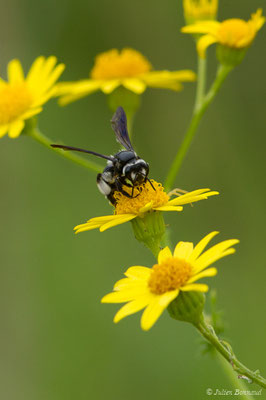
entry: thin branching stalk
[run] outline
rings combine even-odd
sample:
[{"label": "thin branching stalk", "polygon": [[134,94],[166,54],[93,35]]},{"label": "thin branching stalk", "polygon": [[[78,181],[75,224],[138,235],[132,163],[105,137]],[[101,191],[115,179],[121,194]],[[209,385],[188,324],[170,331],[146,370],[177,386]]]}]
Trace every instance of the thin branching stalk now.
[{"label": "thin branching stalk", "polygon": [[100,164],[91,161],[79,156],[72,152],[66,151],[56,148],[51,147],[51,144],[54,142],[42,133],[40,131],[38,128],[34,127],[35,128],[29,129],[27,130],[26,134],[34,139],[52,151],[69,160],[87,169],[98,173],[102,172],[103,168]]},{"label": "thin branching stalk", "polygon": [[196,97],[194,109],[189,127],[181,144],[174,160],[168,173],[164,186],[168,192],[172,188],[177,175],[179,171],[183,161],[189,149],[199,124],[204,114],[208,107],[211,103],[221,87],[226,77],[233,67],[226,65],[220,65],[217,70],[216,78],[210,89],[206,95],[204,95],[205,82],[206,70],[206,63],[200,60],[199,59],[198,66],[198,76]]},{"label": "thin branching stalk", "polygon": [[244,377],[249,378],[252,382],[257,384],[263,388],[266,388],[266,379],[261,376],[259,371],[253,371],[248,368],[242,363],[238,360],[230,346],[224,342],[221,341],[217,336],[212,326],[207,324],[203,316],[201,319],[195,326],[206,340],[212,344],[215,348],[221,355],[231,366],[234,371],[238,374],[240,378]]}]

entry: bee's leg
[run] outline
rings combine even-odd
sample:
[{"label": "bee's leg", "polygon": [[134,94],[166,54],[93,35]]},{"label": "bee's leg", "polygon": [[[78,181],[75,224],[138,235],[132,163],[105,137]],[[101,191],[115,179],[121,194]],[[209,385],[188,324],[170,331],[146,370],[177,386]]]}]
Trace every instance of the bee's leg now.
[{"label": "bee's leg", "polygon": [[116,200],[113,195],[113,191],[107,196],[106,196],[110,203],[114,206],[116,205]]},{"label": "bee's leg", "polygon": [[[134,198],[138,196],[140,194],[137,194],[137,195],[133,197],[134,190],[134,186],[132,186],[132,192],[130,195],[127,191],[126,192],[123,188],[123,184],[119,178],[118,177],[115,181],[115,186],[117,191],[121,193],[125,196],[129,198]],[[127,185],[130,187],[131,187],[131,186]]]},{"label": "bee's leg", "polygon": [[121,181],[120,181],[118,177],[115,181],[115,183],[116,191],[117,191],[121,193],[125,196],[129,198],[131,198],[131,195],[123,189],[123,185]]}]

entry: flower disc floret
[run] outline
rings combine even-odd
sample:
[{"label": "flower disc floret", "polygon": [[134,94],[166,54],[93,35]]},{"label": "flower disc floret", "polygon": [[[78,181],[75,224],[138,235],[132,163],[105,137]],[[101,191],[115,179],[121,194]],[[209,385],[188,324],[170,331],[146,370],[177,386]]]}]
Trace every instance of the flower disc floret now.
[{"label": "flower disc floret", "polygon": [[151,292],[158,295],[174,290],[178,289],[186,283],[191,276],[192,272],[192,268],[190,264],[184,260],[172,257],[163,261],[161,264],[155,264],[152,268],[152,272],[148,284]]},{"label": "flower disc floret", "polygon": [[20,115],[24,113],[31,105],[33,101],[33,97],[25,83],[18,83],[13,86],[5,85],[2,88],[0,85],[0,125],[8,124],[16,119]]},{"label": "flower disc floret", "polygon": [[94,66],[91,71],[91,78],[100,80],[120,78],[123,77],[131,77],[140,75],[150,71],[152,67],[149,61],[139,52],[133,49],[125,48],[120,53],[117,49],[113,49],[98,55],[96,57]]},{"label": "flower disc floret", "polygon": [[[143,207],[146,208],[147,204],[151,204],[153,209],[167,204],[170,198],[164,190],[162,184],[155,181],[151,179],[151,184],[148,182],[140,185],[134,189],[134,198],[129,198],[120,192],[115,192],[114,197],[116,201],[115,210],[115,215],[124,214],[141,214]],[[127,193],[132,194],[132,188],[125,186],[123,188]]]}]

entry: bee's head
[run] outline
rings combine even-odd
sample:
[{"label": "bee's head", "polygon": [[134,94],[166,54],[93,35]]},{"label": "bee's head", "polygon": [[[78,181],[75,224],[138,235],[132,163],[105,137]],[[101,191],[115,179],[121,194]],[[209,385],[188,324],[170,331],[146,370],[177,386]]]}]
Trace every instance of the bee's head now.
[{"label": "bee's head", "polygon": [[136,186],[146,181],[149,171],[149,165],[143,160],[138,160],[135,164],[130,164],[126,167],[125,172],[126,177],[130,180],[133,185]]}]

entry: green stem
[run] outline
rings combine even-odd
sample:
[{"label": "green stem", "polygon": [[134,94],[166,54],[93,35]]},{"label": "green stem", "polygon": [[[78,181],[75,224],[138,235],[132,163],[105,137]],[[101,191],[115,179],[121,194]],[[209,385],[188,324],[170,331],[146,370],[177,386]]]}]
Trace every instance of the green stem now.
[{"label": "green stem", "polygon": [[212,326],[207,324],[203,316],[195,326],[206,340],[212,344],[225,360],[230,363],[234,371],[238,373],[239,376],[243,376],[249,378],[252,382],[256,383],[262,387],[262,388],[266,388],[266,380],[260,375],[259,371],[252,371],[249,369],[237,359],[230,346],[219,340]]},{"label": "green stem", "polygon": [[204,96],[205,92],[206,80],[206,69],[207,65],[206,63],[206,59],[199,57],[198,58],[198,66],[197,77],[198,75],[197,83],[196,96],[194,109],[196,110],[199,109],[202,103]]},{"label": "green stem", "polygon": [[216,78],[208,93],[204,97],[203,93],[205,82],[205,64],[199,62],[199,73],[196,98],[195,105],[190,124],[182,143],[178,151],[167,176],[164,186],[166,191],[170,190],[173,186],[176,177],[179,171],[183,161],[186,155],[191,144],[195,134],[198,126],[201,119],[208,107],[211,103],[218,92],[228,74],[233,67],[226,65],[220,65],[218,68]]},{"label": "green stem", "polygon": [[[224,357],[222,357],[220,353],[216,352],[216,356],[219,362],[226,374],[229,378],[235,388],[240,390],[242,392],[248,392],[249,390],[247,386],[244,382],[243,379],[239,379],[232,367]],[[237,397],[249,400],[254,400],[254,397],[248,394],[247,394]]]},{"label": "green stem", "polygon": [[95,172],[102,172],[103,168],[100,164],[84,159],[84,158],[77,155],[72,152],[70,152],[55,148],[52,148],[51,145],[54,142],[42,133],[40,132],[38,128],[34,127],[34,128],[26,130],[26,134],[34,139],[52,151],[69,160],[85,168]]}]

